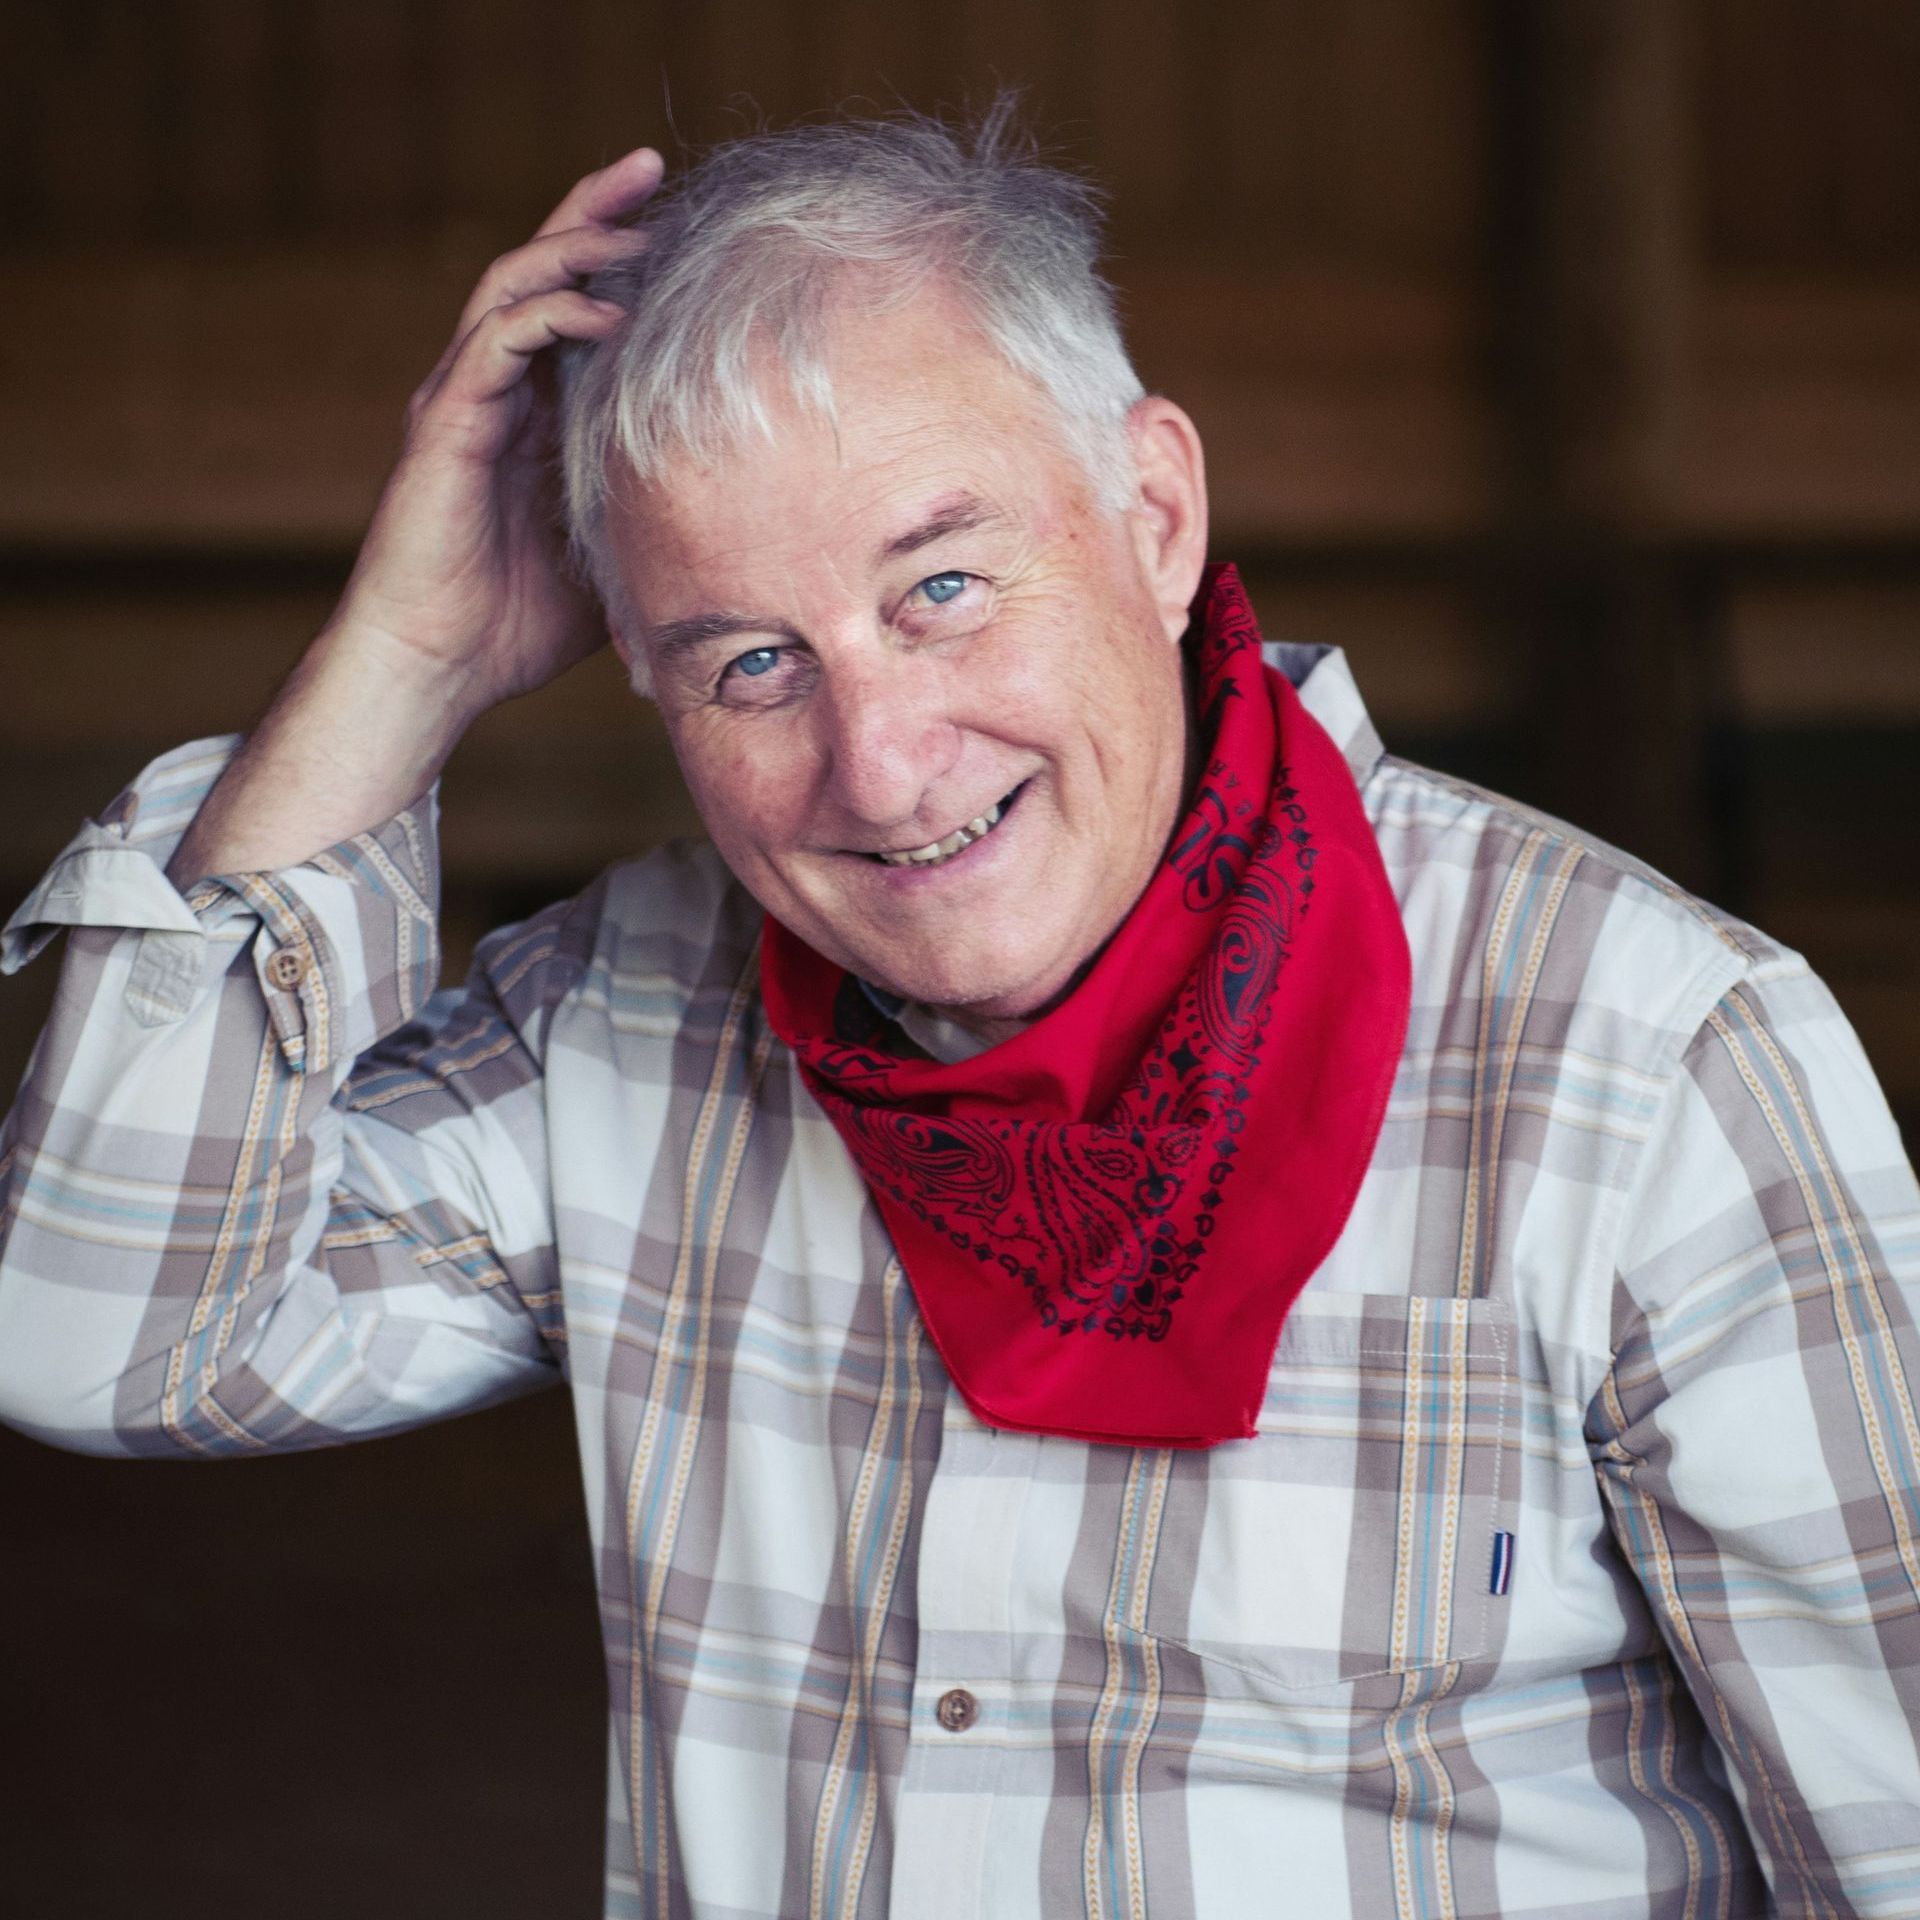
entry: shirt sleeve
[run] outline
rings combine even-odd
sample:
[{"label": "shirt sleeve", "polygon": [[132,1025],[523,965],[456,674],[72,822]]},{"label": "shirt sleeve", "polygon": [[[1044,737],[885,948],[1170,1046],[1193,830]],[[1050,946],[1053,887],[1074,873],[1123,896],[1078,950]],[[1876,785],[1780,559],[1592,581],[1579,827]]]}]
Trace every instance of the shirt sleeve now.
[{"label": "shirt sleeve", "polygon": [[[1850,1026],[1805,964],[1790,954],[1761,965],[1714,1008],[1685,1051],[1643,1155],[1629,1205],[1615,1297],[1613,1364],[1591,1409],[1589,1435],[1612,1523],[1728,1773],[1781,1914],[1833,1916],[1913,1912],[1920,1897],[1920,1427],[1915,1401],[1920,1200],[1893,1121]],[[1704,1819],[1698,1844],[1723,1845]]]},{"label": "shirt sleeve", "polygon": [[436,790],[386,822],[288,870],[209,877],[182,897],[164,867],[240,737],[191,742],[153,762],[98,820],[86,823],[0,934],[0,971],[14,972],[69,929],[54,1006],[0,1134],[0,1419],[56,1445],[103,1454],[232,1454],[311,1447],[400,1429],[519,1394],[560,1377],[540,1052],[562,909],[487,936],[462,989],[433,993],[439,967]]}]

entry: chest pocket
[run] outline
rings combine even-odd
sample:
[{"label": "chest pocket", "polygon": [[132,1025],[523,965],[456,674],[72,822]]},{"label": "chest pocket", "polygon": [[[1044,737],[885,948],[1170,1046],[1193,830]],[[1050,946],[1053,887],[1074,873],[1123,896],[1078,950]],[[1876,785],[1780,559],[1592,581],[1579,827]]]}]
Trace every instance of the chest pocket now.
[{"label": "chest pocket", "polygon": [[1311,1293],[1298,1300],[1283,1329],[1255,1439],[1171,1456],[1154,1579],[1120,1624],[1198,1656],[1205,1667],[1192,1678],[1209,1696],[1245,1692],[1296,1696],[1334,1688],[1354,1704],[1394,1704],[1406,1676],[1497,1654],[1514,1556],[1519,1473],[1518,1392],[1511,1311],[1501,1300]]}]

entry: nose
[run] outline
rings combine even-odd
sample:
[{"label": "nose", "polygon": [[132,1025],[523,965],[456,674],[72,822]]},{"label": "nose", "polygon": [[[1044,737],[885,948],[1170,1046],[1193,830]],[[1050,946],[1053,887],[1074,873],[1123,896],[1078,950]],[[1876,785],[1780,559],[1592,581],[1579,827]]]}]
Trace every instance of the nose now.
[{"label": "nose", "polygon": [[829,736],[826,743],[830,791],[840,807],[866,827],[896,827],[912,823],[924,796],[953,768],[960,751],[960,732],[948,713],[938,668],[912,653],[890,652],[843,664],[841,672],[832,675],[824,707]]}]

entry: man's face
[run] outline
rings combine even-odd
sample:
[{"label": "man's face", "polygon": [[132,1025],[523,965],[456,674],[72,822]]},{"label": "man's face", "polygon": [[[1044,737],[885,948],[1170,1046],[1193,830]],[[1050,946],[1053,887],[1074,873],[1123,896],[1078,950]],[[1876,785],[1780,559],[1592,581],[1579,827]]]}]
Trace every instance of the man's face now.
[{"label": "man's face", "polygon": [[704,470],[684,461],[632,496],[611,534],[656,696],[689,787],[720,854],[761,904],[824,956],[908,998],[994,1020],[1032,1014],[1060,995],[1123,919],[1162,853],[1182,795],[1185,719],[1178,638],[1205,527],[1171,555],[1164,515],[1103,510],[1043,396],[1002,361],[943,294],[931,290],[880,318],[843,318],[832,359],[837,428],[801,412],[769,381],[779,432]]}]

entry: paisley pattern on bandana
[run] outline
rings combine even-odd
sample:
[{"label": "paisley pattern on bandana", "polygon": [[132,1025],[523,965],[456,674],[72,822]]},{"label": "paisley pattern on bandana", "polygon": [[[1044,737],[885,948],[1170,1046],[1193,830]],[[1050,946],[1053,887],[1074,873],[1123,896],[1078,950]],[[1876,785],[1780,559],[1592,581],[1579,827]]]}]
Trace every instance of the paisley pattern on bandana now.
[{"label": "paisley pattern on bandana", "polygon": [[[886,1221],[933,1336],[973,1409],[992,1424],[1142,1444],[1204,1445],[1250,1433],[1283,1314],[1343,1224],[1372,1148],[1405,1029],[1409,969],[1404,932],[1345,761],[1282,677],[1263,666],[1255,616],[1231,567],[1209,570],[1190,633],[1205,760],[1193,798],[1143,896],[1073,994],[1015,1038],[953,1066],[920,1058],[859,984],[768,920],[762,982],[771,1021],[857,1163]],[[1047,1088],[1020,1110],[1008,1097],[1014,1085]],[[1094,1072],[1075,1071],[1078,1052],[1096,1056]]]}]

